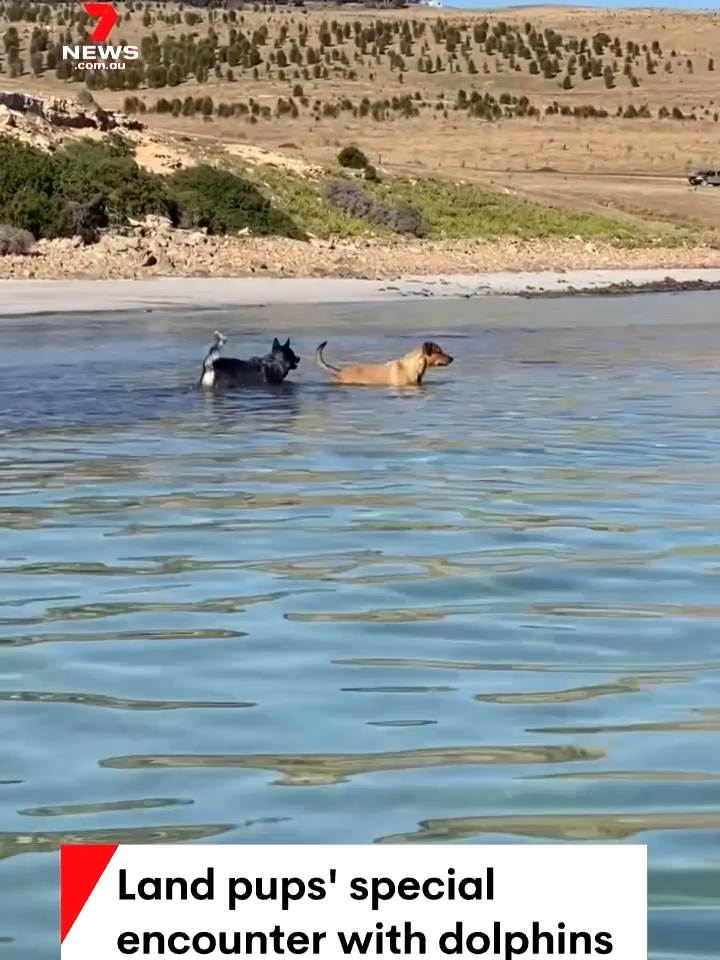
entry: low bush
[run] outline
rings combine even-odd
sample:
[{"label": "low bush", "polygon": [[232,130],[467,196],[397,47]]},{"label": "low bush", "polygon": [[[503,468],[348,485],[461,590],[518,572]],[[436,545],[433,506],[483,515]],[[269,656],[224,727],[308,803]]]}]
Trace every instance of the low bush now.
[{"label": "low bush", "polygon": [[103,142],[83,141],[48,152],[7,137],[0,137],[0,222],[31,233],[36,239],[79,236],[87,243],[94,242],[102,229],[127,224],[129,219],[141,220],[150,214],[164,215],[175,225],[206,228],[210,233],[225,234],[247,229],[254,234],[305,238],[305,234],[287,214],[275,208],[254,184],[230,172],[204,166],[187,169],[165,176],[151,173],[136,163],[133,146],[119,138],[110,138]]},{"label": "low bush", "polygon": [[368,160],[365,154],[355,145],[350,145],[342,149],[339,153],[337,159],[339,165],[345,168],[362,170],[368,166]]},{"label": "low bush", "polygon": [[204,165],[177,171],[168,178],[168,193],[179,214],[181,227],[207,228],[209,232],[217,234],[235,233],[246,228],[256,235],[289,237],[295,239],[307,239],[305,235],[287,214],[275,208],[254,184],[228,171]]},{"label": "low bush", "polygon": [[403,201],[399,202],[379,201],[366,194],[359,183],[349,180],[336,180],[326,183],[324,190],[324,199],[350,216],[363,219],[375,225],[385,227],[399,234],[408,234],[418,238],[426,237],[426,231],[422,216],[419,211],[408,203]]},{"label": "low bush", "polygon": [[0,256],[12,256],[27,255],[31,253],[35,243],[33,235],[26,230],[21,229],[5,224],[0,224]]},{"label": "low bush", "polygon": [[375,201],[365,193],[359,185],[353,181],[347,180],[331,180],[325,184],[323,194],[326,201],[341,210],[349,216],[361,219],[369,219]]},{"label": "low bush", "polygon": [[421,213],[410,204],[402,201],[393,203],[388,203],[380,201],[375,201],[371,219],[380,225],[385,226],[397,233],[409,235],[419,238],[425,237],[427,233]]}]

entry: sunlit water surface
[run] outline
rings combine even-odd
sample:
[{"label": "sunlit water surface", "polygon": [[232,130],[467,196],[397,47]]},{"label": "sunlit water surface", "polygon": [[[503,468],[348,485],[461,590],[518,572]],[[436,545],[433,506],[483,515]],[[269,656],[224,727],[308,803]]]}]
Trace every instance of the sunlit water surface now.
[{"label": "sunlit water surface", "polygon": [[[556,840],[648,843],[651,957],[718,957],[720,922],[720,335],[715,294],[602,301],[407,303],[377,307],[265,309],[219,314],[23,318],[0,325],[0,942],[12,960],[50,960],[57,956],[57,847],[64,839],[114,842],[323,843],[529,843]],[[191,389],[214,327],[230,334],[229,355],[267,350],[273,335],[288,336],[305,361],[284,390],[209,397]],[[327,359],[387,359],[431,336],[458,359],[416,392],[333,388],[311,360],[316,343],[328,338]]]}]

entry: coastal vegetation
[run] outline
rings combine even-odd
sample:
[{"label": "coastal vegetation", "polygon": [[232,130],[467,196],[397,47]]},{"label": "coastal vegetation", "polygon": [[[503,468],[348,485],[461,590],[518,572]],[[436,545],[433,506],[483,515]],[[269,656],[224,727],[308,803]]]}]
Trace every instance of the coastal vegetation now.
[{"label": "coastal vegetation", "polygon": [[[225,170],[245,183],[242,218],[217,212],[209,230],[297,230],[320,237],[357,235],[433,237],[562,235],[612,238],[624,243],[661,235],[716,234],[720,229],[720,202],[688,189],[686,175],[692,167],[720,167],[716,55],[720,42],[720,17],[711,13],[669,11],[660,19],[646,11],[534,8],[490,12],[438,10],[413,6],[405,10],[250,3],[234,10],[221,3],[119,2],[113,44],[137,44],[141,55],[122,70],[81,70],[61,56],[62,45],[86,43],[93,26],[81,4],[32,0],[0,0],[0,88],[44,97],[90,95],[103,109],[126,112],[164,140],[169,152],[183,140],[217,155],[230,144],[244,144],[291,157],[292,164],[227,164]],[[260,196],[291,217],[294,227],[250,225],[261,214],[249,212]],[[204,219],[183,187],[186,218]],[[357,147],[364,157],[347,165],[338,154]],[[408,232],[407,204],[419,213]],[[299,169],[303,163],[322,172],[308,177]]]},{"label": "coastal vegetation", "polygon": [[[102,141],[83,140],[49,152],[3,135],[0,139],[0,224],[5,225],[5,235],[0,231],[0,253],[23,252],[30,236],[38,240],[72,236],[93,244],[106,229],[120,229],[149,215],[165,217],[172,226],[220,235],[280,236],[295,239],[364,236],[405,236],[430,239],[592,237],[623,243],[639,242],[646,234],[622,221],[584,213],[575,213],[485,191],[472,184],[456,184],[428,179],[419,184],[402,177],[368,181],[363,170],[338,168],[316,182],[269,167],[257,167],[243,175],[223,164],[200,164],[168,174],[154,174],[137,163],[132,143],[116,135]],[[20,232],[8,239],[10,226]]]}]

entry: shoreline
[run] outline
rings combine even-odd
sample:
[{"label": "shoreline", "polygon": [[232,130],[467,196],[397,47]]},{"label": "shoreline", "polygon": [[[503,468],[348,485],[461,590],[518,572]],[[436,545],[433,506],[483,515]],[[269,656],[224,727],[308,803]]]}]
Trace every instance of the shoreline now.
[{"label": "shoreline", "polygon": [[[720,290],[720,269],[680,269],[671,270],[581,270],[562,272],[502,272],[453,275],[408,276],[397,280],[356,279],[332,277],[283,278],[269,277],[180,277],[96,280],[77,279],[65,280],[20,279],[0,280],[0,316],[7,317],[37,314],[80,314],[129,311],[149,312],[159,309],[221,309],[289,305],[324,305],[426,299],[470,299],[492,297],[516,297],[524,299],[631,296],[641,294]],[[88,303],[96,303],[96,309],[88,310]]]}]

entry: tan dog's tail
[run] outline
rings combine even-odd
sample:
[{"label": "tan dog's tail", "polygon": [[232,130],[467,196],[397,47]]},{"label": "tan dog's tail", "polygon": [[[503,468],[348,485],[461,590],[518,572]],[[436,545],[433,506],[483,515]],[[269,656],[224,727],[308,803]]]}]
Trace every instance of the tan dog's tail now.
[{"label": "tan dog's tail", "polygon": [[327,341],[325,341],[319,345],[315,352],[315,358],[320,367],[331,373],[337,373],[341,372],[340,369],[329,364],[324,360],[323,353],[324,348],[327,346]]}]

